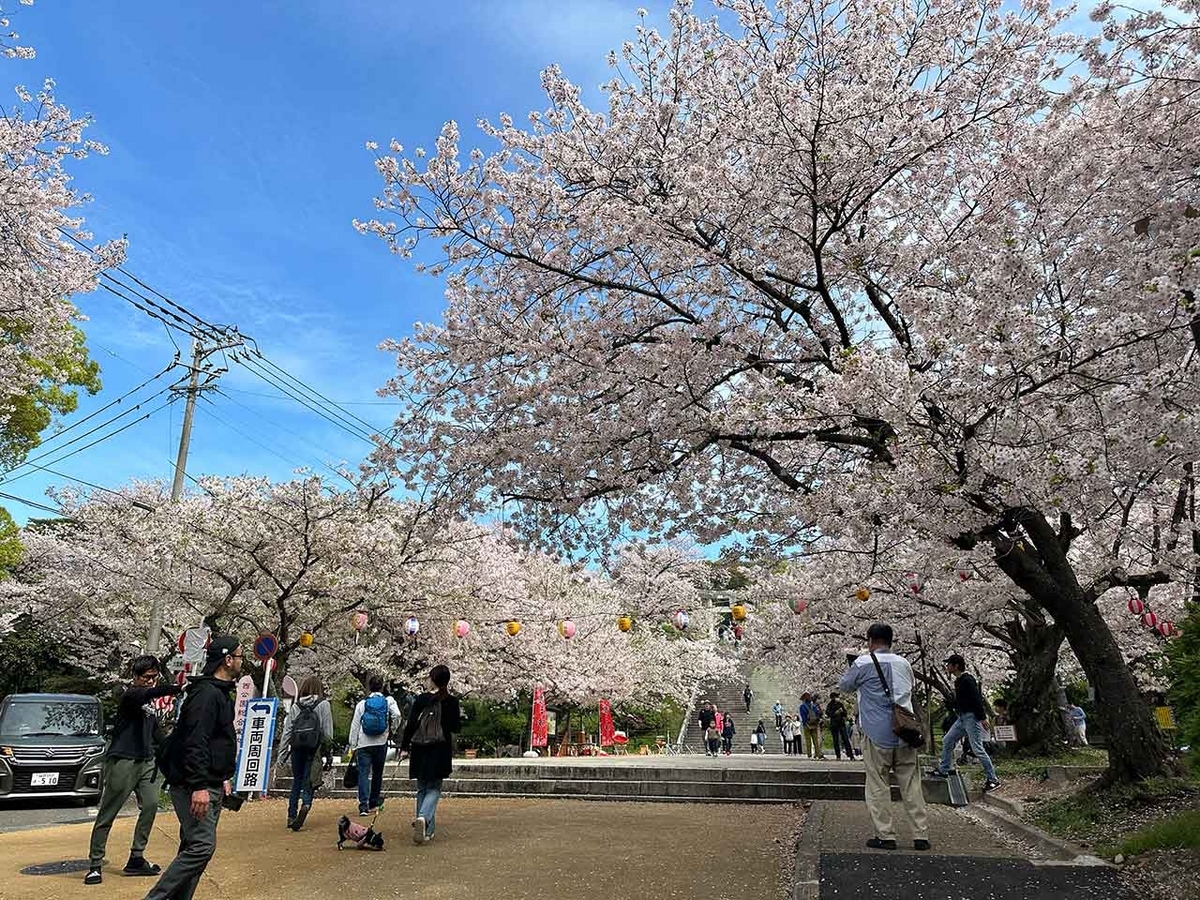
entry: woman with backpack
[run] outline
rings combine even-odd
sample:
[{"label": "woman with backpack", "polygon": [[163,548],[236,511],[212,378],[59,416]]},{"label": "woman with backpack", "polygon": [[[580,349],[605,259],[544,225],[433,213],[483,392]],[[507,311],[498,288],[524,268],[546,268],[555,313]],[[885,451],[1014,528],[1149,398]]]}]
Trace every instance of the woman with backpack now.
[{"label": "woman with backpack", "polygon": [[410,758],[409,777],[417,782],[416,816],[413,822],[413,839],[415,844],[422,845],[434,837],[436,807],[441,794],[443,782],[452,772],[452,735],[459,730],[461,719],[459,699],[448,692],[451,673],[447,666],[438,665],[431,670],[428,684],[429,690],[415,699],[401,739],[401,760],[407,754]]},{"label": "woman with backpack", "polygon": [[311,674],[301,683],[298,700],[290,707],[284,723],[280,749],[280,758],[285,760],[290,751],[293,777],[287,815],[287,827],[295,832],[301,829],[313,803],[312,770],[314,765],[319,765],[323,746],[333,739],[333,722],[329,701],[325,698],[322,684],[317,676]]}]

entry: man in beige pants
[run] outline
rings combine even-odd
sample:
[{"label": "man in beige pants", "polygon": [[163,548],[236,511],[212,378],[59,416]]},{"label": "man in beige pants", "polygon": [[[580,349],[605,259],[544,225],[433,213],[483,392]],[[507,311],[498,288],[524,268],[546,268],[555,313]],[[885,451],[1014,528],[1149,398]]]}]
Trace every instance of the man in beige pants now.
[{"label": "man in beige pants", "polygon": [[[900,789],[902,808],[911,825],[914,850],[930,850],[927,816],[918,763],[918,751],[902,743],[892,731],[892,702],[912,710],[913,673],[908,661],[892,652],[893,633],[889,624],[875,623],[868,630],[869,651],[855,658],[839,682],[843,691],[857,691],[860,727],[863,733],[863,751],[866,773],[865,796],[876,836],[866,842],[871,849],[897,850],[897,836],[894,826],[889,774],[894,772]],[[876,662],[887,680],[891,698],[879,677]]]}]

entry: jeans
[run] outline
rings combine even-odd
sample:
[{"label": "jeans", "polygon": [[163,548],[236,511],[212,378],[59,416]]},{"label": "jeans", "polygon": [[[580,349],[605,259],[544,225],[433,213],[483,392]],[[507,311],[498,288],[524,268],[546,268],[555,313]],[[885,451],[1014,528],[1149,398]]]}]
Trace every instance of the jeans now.
[{"label": "jeans", "polygon": [[965,734],[969,742],[973,753],[981,763],[987,780],[993,782],[998,781],[993,762],[983,746],[981,722],[972,714],[964,713],[957,718],[944,738],[940,766],[943,772],[953,772],[952,760],[954,749]]},{"label": "jeans", "polygon": [[191,900],[208,863],[215,852],[217,826],[222,807],[223,790],[209,789],[209,804],[207,813],[203,819],[194,818],[190,810],[192,791],[172,785],[170,794],[176,815],[180,823],[180,845],[178,854],[146,896],[145,900]]},{"label": "jeans", "polygon": [[359,747],[355,752],[358,768],[358,797],[360,813],[372,808],[378,808],[382,802],[382,785],[387,749],[386,745]]},{"label": "jeans", "polygon": [[730,737],[723,737],[721,747],[722,751],[727,754],[731,752],[733,739],[731,735]]},{"label": "jeans", "polygon": [[442,778],[430,781],[424,781],[418,780],[416,799],[416,815],[425,819],[426,838],[434,837],[436,807],[441,795],[443,784]]},{"label": "jeans", "polygon": [[291,820],[296,818],[300,804],[311,807],[314,797],[314,793],[311,781],[311,770],[316,757],[316,750],[293,750],[291,762],[293,778],[289,800],[287,818]]},{"label": "jeans", "polygon": [[839,759],[841,759],[843,747],[848,758],[853,759],[854,754],[850,739],[849,723],[841,722],[831,722],[830,727],[835,755]]},{"label": "jeans", "polygon": [[148,841],[157,812],[159,787],[154,778],[156,767],[153,760],[141,761],[129,759],[107,759],[104,768],[104,782],[96,820],[92,831],[89,855],[91,867],[99,867],[105,855],[107,841],[112,825],[131,793],[135,793],[140,811],[135,828],[130,854],[130,858],[141,858]]}]

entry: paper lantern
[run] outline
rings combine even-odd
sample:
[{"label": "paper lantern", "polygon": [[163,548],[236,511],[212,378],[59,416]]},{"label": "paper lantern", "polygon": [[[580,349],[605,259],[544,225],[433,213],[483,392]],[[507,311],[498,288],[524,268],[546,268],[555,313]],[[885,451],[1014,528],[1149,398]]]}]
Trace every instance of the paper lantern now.
[{"label": "paper lantern", "polygon": [[506,623],[505,629],[508,635],[514,637],[518,635],[522,627],[520,621],[512,620]]},{"label": "paper lantern", "polygon": [[575,636],[577,630],[574,622],[568,619],[560,621],[558,627],[558,631],[563,638],[569,640]]},{"label": "paper lantern", "polygon": [[454,626],[454,634],[460,638],[465,638],[471,633],[471,627],[470,623],[464,620],[458,620]]},{"label": "paper lantern", "polygon": [[673,615],[672,622],[677,629],[681,631],[686,629],[688,627],[690,620],[688,613],[684,610],[680,609]]},{"label": "paper lantern", "polygon": [[315,639],[313,634],[309,632],[303,632],[299,639],[299,644],[301,647],[308,648],[313,645]]},{"label": "paper lantern", "polygon": [[1169,637],[1174,633],[1175,629],[1173,622],[1167,621],[1163,621],[1158,624],[1157,629],[1162,636]]},{"label": "paper lantern", "polygon": [[1158,616],[1151,610],[1147,610],[1141,617],[1142,624],[1150,628],[1155,628],[1158,624]]},{"label": "paper lantern", "polygon": [[731,607],[731,615],[734,621],[743,621],[746,617],[747,613],[745,605],[737,604]]},{"label": "paper lantern", "polygon": [[922,592],[924,580],[922,576],[915,572],[910,572],[906,574],[906,582],[911,593],[918,594]]},{"label": "paper lantern", "polygon": [[354,614],[351,621],[353,627],[356,632],[361,632],[367,626],[368,620],[368,616],[366,612],[360,611]]},{"label": "paper lantern", "polygon": [[808,609],[808,601],[804,599],[797,599],[793,605],[794,612],[797,614],[802,614]]},{"label": "paper lantern", "polygon": [[628,632],[631,630],[633,622],[631,617],[627,616],[622,616],[617,619],[617,626],[620,631],[624,632]]},{"label": "paper lantern", "polygon": [[869,599],[871,595],[869,589],[865,587],[861,587],[856,590],[855,595],[856,599],[864,602]]},{"label": "paper lantern", "polygon": [[1136,615],[1139,615],[1143,613],[1145,609],[1145,605],[1142,600],[1137,597],[1131,597],[1128,601],[1127,606],[1130,612]]},{"label": "paper lantern", "polygon": [[965,582],[971,579],[973,573],[971,568],[964,564],[961,564],[955,568],[955,574],[960,582]]},{"label": "paper lantern", "polygon": [[409,636],[416,636],[420,629],[420,622],[414,617],[408,617],[404,624],[404,631]]}]

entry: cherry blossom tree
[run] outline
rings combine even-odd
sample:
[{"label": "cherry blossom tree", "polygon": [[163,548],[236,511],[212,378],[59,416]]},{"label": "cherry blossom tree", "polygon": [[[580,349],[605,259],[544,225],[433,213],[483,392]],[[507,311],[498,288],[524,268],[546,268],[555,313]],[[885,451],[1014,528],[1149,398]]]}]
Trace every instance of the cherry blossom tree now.
[{"label": "cherry blossom tree", "polygon": [[[39,388],[54,401],[53,388],[69,383],[82,384],[79,371],[91,365],[75,324],[82,317],[70,298],[75,294],[93,289],[100,271],[123,260],[125,242],[114,241],[88,249],[90,238],[75,210],[89,198],[72,187],[66,163],[107,150],[102,144],[83,138],[89,119],[76,116],[54,100],[54,83],[48,79],[37,93],[18,85],[15,102],[0,106],[0,215],[4,225],[0,234],[0,262],[7,277],[0,293],[0,447],[8,443],[7,426],[28,393]],[[33,50],[17,43],[17,34],[9,32],[0,39],[0,53],[9,58],[31,59]],[[43,410],[62,410],[62,402],[41,403]],[[0,29],[9,29],[9,20],[0,7]],[[94,383],[94,370],[86,376]]]},{"label": "cherry blossom tree", "polygon": [[[1103,6],[1104,34],[1090,41],[1071,36],[1045,0],[948,5],[717,0],[718,18],[704,19],[677,3],[668,35],[641,26],[613,63],[604,111],[593,110],[556,66],[542,73],[549,105],[521,129],[507,114],[480,127],[495,150],[461,153],[458,125],[447,123],[430,154],[393,143],[376,161],[384,182],[379,218],[356,224],[445,281],[448,307],[441,325],[420,324],[411,340],[391,342],[400,370],[386,390],[404,401],[397,442],[375,458],[415,481],[460,487],[466,510],[512,502],[524,533],[581,545],[600,526],[711,540],[741,536],[749,549],[813,547],[834,539],[869,546],[873,529],[983,556],[1040,611],[1031,626],[1060,628],[1108,714],[1111,777],[1130,780],[1163,772],[1168,753],[1098,603],[1109,591],[1193,579],[1200,545],[1178,499],[1195,497],[1200,319],[1195,298],[1195,120],[1190,112],[1196,73],[1195,4],[1119,20]],[[1155,555],[1125,553],[1157,542]]]}]

